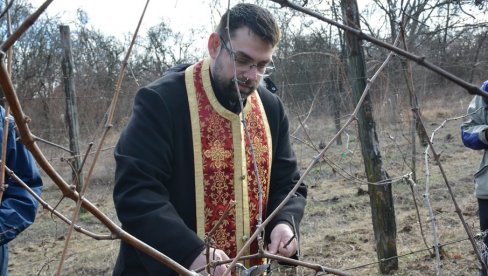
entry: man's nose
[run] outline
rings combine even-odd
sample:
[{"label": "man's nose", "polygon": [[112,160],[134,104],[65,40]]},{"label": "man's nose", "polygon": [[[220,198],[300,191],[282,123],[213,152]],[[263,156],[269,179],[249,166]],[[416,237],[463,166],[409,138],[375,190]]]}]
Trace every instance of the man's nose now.
[{"label": "man's nose", "polygon": [[257,66],[255,65],[251,65],[247,71],[245,72],[244,76],[250,80],[257,80],[259,76],[258,73]]}]

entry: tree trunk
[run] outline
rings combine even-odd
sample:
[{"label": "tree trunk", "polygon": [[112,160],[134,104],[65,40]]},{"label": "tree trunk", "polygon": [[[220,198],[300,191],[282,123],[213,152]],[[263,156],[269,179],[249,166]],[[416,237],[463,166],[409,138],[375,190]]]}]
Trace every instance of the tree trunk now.
[{"label": "tree trunk", "polygon": [[[358,113],[358,131],[367,179],[371,183],[368,187],[369,192],[372,215],[373,228],[376,242],[378,260],[380,260],[379,267],[382,274],[389,274],[394,270],[398,269],[398,258],[393,258],[385,261],[381,261],[382,260],[397,256],[396,241],[396,226],[391,183],[387,182],[388,176],[386,172],[382,168],[382,164],[372,107],[371,97],[368,95]],[[354,35],[349,32],[345,32],[345,38],[347,67],[348,71],[348,77],[351,84],[355,104],[358,102],[366,86],[366,69],[363,50],[361,41]],[[342,0],[341,4],[344,21],[344,24],[356,28],[360,28],[359,14],[356,0]],[[381,182],[381,185],[375,185]]]}]

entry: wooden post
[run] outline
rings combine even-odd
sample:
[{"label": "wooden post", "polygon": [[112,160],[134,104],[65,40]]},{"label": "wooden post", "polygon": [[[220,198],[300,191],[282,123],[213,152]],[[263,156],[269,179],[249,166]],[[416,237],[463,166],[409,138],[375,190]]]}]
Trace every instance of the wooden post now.
[{"label": "wooden post", "polygon": [[64,88],[66,96],[66,114],[69,132],[69,143],[72,159],[71,158],[72,170],[72,180],[75,184],[77,192],[80,192],[83,184],[83,178],[80,169],[80,164],[79,134],[79,128],[76,95],[73,72],[73,61],[70,37],[70,31],[69,26],[64,25],[60,25],[61,45],[63,52],[62,67],[64,84]]},{"label": "wooden post", "polygon": [[[332,79],[336,81],[334,87],[336,92],[332,96],[334,120],[335,128],[337,134],[342,127],[341,122],[341,97],[344,92],[342,73],[345,72],[340,68],[343,68],[342,63],[343,65],[345,54],[345,48],[343,40],[343,33],[341,29],[337,28],[339,39],[339,43],[341,48],[341,52],[339,60],[335,62],[337,62],[336,70],[334,73],[333,68],[331,71],[334,76]],[[332,12],[335,20],[339,22],[339,18],[336,3],[332,0]],[[337,136],[336,145],[342,145],[342,135]]]},{"label": "wooden post", "polygon": [[[380,272],[384,274],[389,274],[394,270],[398,270],[398,258],[386,259],[397,256],[396,241],[396,225],[391,183],[387,182],[380,185],[374,185],[388,179],[388,175],[382,168],[382,162],[373,114],[371,98],[368,94],[364,102],[357,115],[358,119],[358,131],[366,174],[368,182],[373,183],[368,185],[368,189],[372,214],[372,219],[379,263]],[[356,36],[349,32],[345,32],[345,40],[348,77],[351,84],[355,104],[358,102],[366,86],[366,68],[361,40]],[[341,0],[341,5],[343,16],[344,24],[357,29],[360,29],[359,13],[356,0]]]}]

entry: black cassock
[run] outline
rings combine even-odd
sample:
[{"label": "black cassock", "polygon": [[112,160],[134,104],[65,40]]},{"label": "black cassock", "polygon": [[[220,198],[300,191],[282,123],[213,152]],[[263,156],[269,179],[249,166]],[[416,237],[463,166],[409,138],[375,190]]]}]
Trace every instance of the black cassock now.
[{"label": "black cassock", "polygon": [[[186,267],[190,266],[193,261],[204,248],[204,242],[196,235],[194,166],[193,149],[189,108],[184,77],[184,66],[180,66],[169,71],[161,78],[139,90],[136,95],[132,115],[116,146],[115,153],[116,164],[115,185],[113,196],[117,214],[124,230]],[[261,85],[258,91],[267,116],[272,138],[272,162],[269,197],[267,207],[268,215],[283,200],[299,179],[299,173],[296,160],[289,141],[288,122],[282,103],[279,98]],[[168,267],[121,241],[119,253],[113,275],[170,275],[175,274]],[[278,222],[292,223],[292,217],[298,227],[303,214],[307,188],[303,185],[297,190],[296,194],[266,228],[266,240],[269,241],[269,233]],[[223,106],[232,109],[220,98],[218,91],[216,97]]]}]

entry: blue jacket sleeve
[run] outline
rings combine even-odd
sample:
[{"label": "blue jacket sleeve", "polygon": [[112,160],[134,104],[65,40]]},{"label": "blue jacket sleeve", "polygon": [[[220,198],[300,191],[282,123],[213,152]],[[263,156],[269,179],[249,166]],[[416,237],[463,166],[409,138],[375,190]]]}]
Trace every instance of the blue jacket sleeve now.
[{"label": "blue jacket sleeve", "polygon": [[[5,181],[7,186],[3,194],[0,206],[0,245],[7,243],[13,239],[21,232],[33,223],[36,215],[38,203],[36,199],[26,190],[19,185],[14,179],[6,176]],[[16,136],[13,119],[11,118],[8,132],[6,164],[20,179],[34,190],[40,196],[42,189],[42,181],[35,161],[30,153]],[[0,133],[0,146],[1,144],[1,137],[3,137],[3,128],[5,115],[5,111],[1,108]]]},{"label": "blue jacket sleeve", "polygon": [[[468,108],[467,115],[468,113],[468,119],[462,123],[461,128],[461,136],[463,143],[465,146],[475,150],[488,149],[488,141],[486,137],[485,133],[488,128],[488,112],[488,101],[480,96],[475,96],[472,100]],[[485,81],[481,87],[481,90],[488,92],[488,81]]]}]

